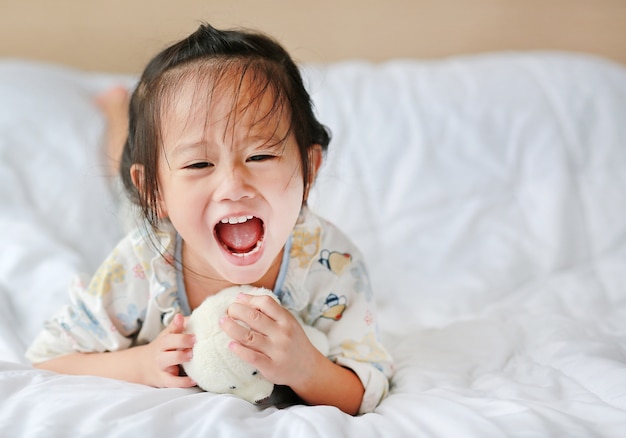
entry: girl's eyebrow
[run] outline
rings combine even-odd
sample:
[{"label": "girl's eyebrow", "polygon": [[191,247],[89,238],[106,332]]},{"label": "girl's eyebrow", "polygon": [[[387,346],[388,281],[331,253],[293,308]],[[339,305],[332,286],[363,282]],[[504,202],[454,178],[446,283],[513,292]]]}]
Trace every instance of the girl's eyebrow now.
[{"label": "girl's eyebrow", "polygon": [[283,144],[288,138],[290,134],[288,130],[281,129],[277,126],[272,128],[265,126],[267,127],[260,128],[255,126],[250,129],[247,135],[247,141],[256,142],[260,142],[259,147],[275,147]]},{"label": "girl's eyebrow", "polygon": [[177,144],[174,148],[171,153],[172,156],[176,156],[183,155],[187,153],[192,152],[200,148],[205,148],[206,144],[201,141],[197,141],[199,142],[183,143]]},{"label": "girl's eyebrow", "polygon": [[[280,134],[274,131],[273,135],[265,135],[262,133],[255,133],[249,134],[243,142],[254,143],[254,149],[261,149],[265,148],[276,149],[283,147],[289,136],[289,134]],[[175,144],[170,154],[172,157],[179,156],[196,152],[199,149],[205,151],[209,144],[204,140],[190,141],[185,141]]]},{"label": "girl's eyebrow", "polygon": [[269,137],[261,135],[248,136],[248,140],[254,143],[258,142],[257,148],[269,147],[273,148],[283,144],[287,137],[279,135],[273,135]]}]

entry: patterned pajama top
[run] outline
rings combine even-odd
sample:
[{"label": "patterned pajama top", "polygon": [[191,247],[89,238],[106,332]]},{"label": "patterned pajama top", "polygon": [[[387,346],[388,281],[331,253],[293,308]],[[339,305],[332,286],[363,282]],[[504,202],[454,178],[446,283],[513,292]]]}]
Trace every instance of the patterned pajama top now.
[{"label": "patterned pajama top", "polygon": [[[164,225],[157,234],[139,228],[129,233],[116,247],[89,282],[77,276],[70,288],[70,302],[48,322],[27,351],[27,357],[33,364],[74,352],[93,352],[116,351],[151,342],[172,320],[177,313],[190,314],[180,265],[181,238],[170,225]],[[359,413],[371,412],[387,394],[393,367],[392,359],[379,341],[375,316],[375,304],[366,269],[360,253],[348,238],[334,226],[304,207],[287,243],[274,292],[285,307],[300,315],[303,321],[327,334],[330,348],[329,359],[354,371],[364,385],[365,392]]]}]

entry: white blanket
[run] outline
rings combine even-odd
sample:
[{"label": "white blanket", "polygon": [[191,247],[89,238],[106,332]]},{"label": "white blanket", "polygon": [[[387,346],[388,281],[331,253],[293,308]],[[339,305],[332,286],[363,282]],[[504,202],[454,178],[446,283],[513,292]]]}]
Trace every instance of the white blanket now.
[{"label": "white blanket", "polygon": [[379,305],[379,321],[384,339],[397,364],[390,394],[374,413],[352,418],[331,407],[258,408],[233,396],[208,394],[194,389],[157,389],[102,378],[65,376],[32,369],[22,356],[46,318],[65,302],[68,280],[77,272],[92,273],[123,233],[107,177],[103,152],[104,120],[92,102],[94,94],[116,83],[132,86],[132,77],[74,71],[56,66],[13,60],[0,61],[0,429],[0,436],[166,436],[413,437],[417,436],[488,437],[514,436],[621,437],[626,433],[626,68],[602,60],[563,52],[490,54],[437,61],[395,61],[377,65],[357,62],[302,66],[321,120],[333,130],[331,148],[311,201],[312,208],[339,225],[356,241],[366,255]]}]

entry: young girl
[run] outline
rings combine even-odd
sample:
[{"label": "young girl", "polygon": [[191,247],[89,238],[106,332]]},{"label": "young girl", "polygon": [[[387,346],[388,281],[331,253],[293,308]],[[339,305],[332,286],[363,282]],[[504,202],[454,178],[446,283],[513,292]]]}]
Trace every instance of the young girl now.
[{"label": "young girl", "polygon": [[[185,317],[206,298],[231,285],[250,284],[274,290],[283,306],[270,299],[242,294],[219,322],[232,341],[229,347],[273,383],[290,387],[305,403],[333,405],[350,414],[371,412],[387,392],[392,360],[377,339],[373,299],[361,254],[338,229],[311,212],[305,203],[330,139],[326,129],[317,121],[297,67],[282,47],[270,38],[256,33],[217,30],[206,24],[184,40],[162,51],[149,63],[131,97],[128,138],[122,156],[121,177],[132,200],[138,204],[149,226],[139,227],[120,242],[89,283],[77,280],[70,290],[71,303],[46,324],[26,355],[38,367],[63,373],[98,375],[160,387],[193,387],[194,381],[179,373],[179,365],[190,359],[195,338],[185,332]],[[330,357],[324,357],[310,343],[297,321],[287,309],[298,313],[304,321],[328,334]]]}]

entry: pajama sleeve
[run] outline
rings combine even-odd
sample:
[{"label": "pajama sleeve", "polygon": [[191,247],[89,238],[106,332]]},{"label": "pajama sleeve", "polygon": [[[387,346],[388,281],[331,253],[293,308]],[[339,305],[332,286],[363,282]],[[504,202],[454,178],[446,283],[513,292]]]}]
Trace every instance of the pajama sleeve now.
[{"label": "pajama sleeve", "polygon": [[327,333],[330,349],[329,358],[338,364],[352,370],[360,378],[365,390],[359,414],[371,412],[388,393],[389,381],[393,371],[392,359],[380,341],[377,327],[375,303],[365,267],[360,254],[355,250],[349,253],[328,251],[326,260],[322,251],[321,264],[336,277],[331,283],[327,293],[319,297],[314,306],[314,326]]},{"label": "pajama sleeve", "polygon": [[26,356],[33,364],[75,352],[83,353],[113,351],[129,348],[134,342],[146,318],[149,289],[147,285],[149,266],[141,261],[137,256],[132,239],[125,237],[104,262],[90,281],[80,277],[74,278],[69,291],[69,303],[44,324],[44,327],[27,351]]},{"label": "pajama sleeve", "polygon": [[389,380],[393,372],[393,360],[380,341],[377,327],[375,301],[362,255],[351,241],[338,228],[306,210],[292,236],[289,267],[284,284],[279,293],[282,304],[299,313],[305,323],[326,333],[330,347],[329,358],[338,364],[352,370],[360,378],[365,390],[359,413],[372,412],[389,391]]}]

